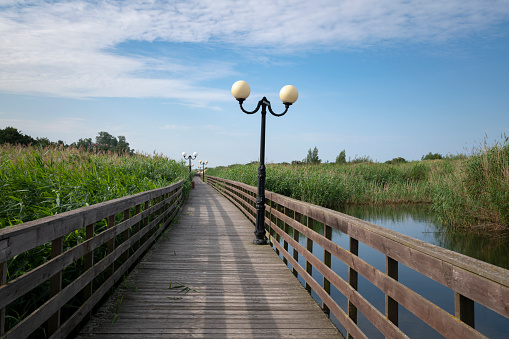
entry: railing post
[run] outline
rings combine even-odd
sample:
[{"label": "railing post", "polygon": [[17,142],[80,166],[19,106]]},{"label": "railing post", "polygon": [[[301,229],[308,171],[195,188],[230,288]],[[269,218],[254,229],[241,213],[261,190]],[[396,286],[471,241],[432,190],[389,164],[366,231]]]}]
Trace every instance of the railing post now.
[{"label": "railing post", "polygon": [[[385,298],[385,312],[387,317],[394,325],[398,326],[398,303],[386,293]],[[386,256],[386,274],[397,281],[398,279],[398,263],[399,262],[388,256]]]},{"label": "railing post", "polygon": [[[277,218],[277,215],[275,218],[275,226],[279,228],[280,228],[281,220]],[[279,233],[276,232],[275,237],[277,243],[279,244],[280,242],[280,237]],[[275,203],[273,204],[275,204],[274,208],[278,211],[280,212],[281,209],[279,204]],[[280,253],[280,252],[278,248],[276,246],[276,253],[279,257]]]},{"label": "railing post", "polygon": [[[7,262],[3,262],[1,263],[0,264],[0,286],[7,284]],[[0,336],[4,335],[6,330],[5,326],[6,308],[2,308],[0,311]]]},{"label": "railing post", "polygon": [[[299,240],[299,232],[296,230],[298,229],[293,228],[293,238],[298,244]],[[298,251],[294,248],[293,249],[293,258],[298,264],[299,255]],[[293,219],[298,222],[300,222],[300,214],[297,212],[293,211]],[[295,267],[293,269],[293,273],[295,277],[298,277],[298,273]]]},{"label": "railing post", "polygon": [[[348,280],[349,284],[353,289],[358,290],[358,272],[351,267],[349,267],[348,276]],[[348,315],[351,320],[357,325],[357,308],[349,299],[348,304]],[[349,250],[353,255],[358,256],[359,246],[359,241],[351,236],[349,239]],[[348,332],[348,339],[353,339],[352,335]]]},{"label": "railing post", "polygon": [[[129,229],[127,229],[123,232],[122,233],[122,242],[126,242],[129,238]],[[124,209],[123,221],[125,221],[129,219],[130,217],[130,210],[129,208],[125,210]],[[122,254],[122,258],[124,262],[128,260],[129,256],[129,249],[128,249]]]},{"label": "railing post", "polygon": [[[324,251],[324,263],[327,267],[331,268],[331,253],[325,250]],[[332,238],[332,229],[331,227],[324,224],[324,236],[329,240],[333,239]],[[323,277],[323,287],[326,292],[330,295],[330,281]],[[325,314],[330,317],[330,310],[324,302],[322,300],[322,309]]]},{"label": "railing post", "polygon": [[462,295],[455,291],[455,317],[475,329],[475,320],[474,305],[474,301]]},{"label": "railing post", "polygon": [[273,217],[272,212],[272,207],[273,203],[272,198],[272,193],[266,193],[266,201],[268,201],[269,206],[268,211],[266,207],[266,210],[267,216],[269,220],[268,227],[268,232],[269,236],[268,238],[269,244],[273,247],[272,243],[270,242],[272,237],[273,232],[272,225],[272,221]]},{"label": "railing post", "polygon": [[[56,295],[61,291],[62,285],[62,271],[60,271],[54,275],[50,279],[50,284],[49,297],[51,298]],[[60,324],[60,310],[59,310],[51,316],[48,320],[48,333],[52,334],[59,328]],[[59,237],[52,241],[51,250],[51,259],[55,258],[63,252],[63,238]]]},{"label": "railing post", "polygon": [[[307,238],[306,248],[311,254],[313,251],[313,241],[309,238]],[[307,217],[307,221],[306,223],[308,228],[312,231],[314,231],[314,228],[313,223],[314,223],[313,219],[308,216]],[[306,261],[306,271],[311,277],[312,275],[312,268],[313,268],[311,264],[307,259]],[[310,292],[311,294],[311,286],[306,283],[305,287],[309,294]]]},{"label": "railing post", "polygon": [[[114,250],[115,246],[115,237],[110,240],[107,241],[107,255],[111,254]],[[109,229],[115,226],[115,215],[112,215],[108,217],[107,222],[107,228]],[[114,269],[114,263],[112,263],[105,271],[108,278],[112,275],[113,275]]]},{"label": "railing post", "polygon": [[[287,252],[288,254],[288,243],[285,239],[283,242],[283,247],[286,253]],[[284,223],[284,232],[287,234],[289,234],[289,226],[285,221]],[[287,216],[288,216],[288,211],[287,207],[284,207],[284,215]],[[285,258],[283,258],[283,262],[286,264],[284,265],[288,265],[288,260]]]},{"label": "railing post", "polygon": [[[94,261],[94,251],[92,251],[84,255],[83,260],[84,258],[84,270],[85,272],[91,268],[92,268]],[[84,288],[82,294],[83,292],[83,299],[86,300],[91,297],[93,290],[93,286],[92,282],[89,282]],[[94,234],[95,224],[90,224],[85,227],[85,240],[88,240],[94,237]]]},{"label": "railing post", "polygon": [[[140,230],[140,226],[141,220],[134,225],[134,234],[138,233]],[[133,252],[135,252],[140,246],[140,239],[138,239],[135,243],[133,247]],[[137,204],[135,208],[135,215],[138,215],[141,211],[141,204]]]},{"label": "railing post", "polygon": [[[148,233],[149,237],[150,237],[156,232],[159,225],[153,225],[153,226]],[[159,201],[160,201],[158,196],[157,198],[152,199],[152,206],[156,206]],[[160,209],[159,209],[154,212],[154,219],[158,217],[161,213]]]},{"label": "railing post", "polygon": [[[141,228],[146,228],[149,223],[149,216],[147,215],[143,220],[143,224]],[[143,245],[147,240],[149,235],[147,233],[142,237],[141,242]],[[149,206],[149,201],[146,201],[144,204],[144,211],[148,210]]]}]

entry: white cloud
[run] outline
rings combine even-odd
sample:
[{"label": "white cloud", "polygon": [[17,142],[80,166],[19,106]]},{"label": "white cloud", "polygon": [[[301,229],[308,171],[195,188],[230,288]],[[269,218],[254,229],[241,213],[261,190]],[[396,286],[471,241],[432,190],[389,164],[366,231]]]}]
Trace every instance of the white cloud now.
[{"label": "white cloud", "polygon": [[444,41],[482,32],[509,18],[509,0],[478,1],[474,0],[452,0],[445,2],[422,0],[407,1],[347,0],[342,1],[324,0],[277,1],[267,0],[201,0],[161,2],[157,1],[68,1],[52,2],[3,0],[0,6],[0,92],[29,93],[69,97],[161,97],[193,102],[199,99],[205,102],[230,100],[229,92],[199,85],[205,80],[221,78],[234,73],[234,64],[220,60],[207,60],[207,54],[199,61],[153,56],[130,55],[115,49],[120,43],[132,41],[217,44],[233,50],[239,46],[267,50],[276,45],[280,51],[292,52],[309,49],[359,47],[388,42],[429,42]]}]

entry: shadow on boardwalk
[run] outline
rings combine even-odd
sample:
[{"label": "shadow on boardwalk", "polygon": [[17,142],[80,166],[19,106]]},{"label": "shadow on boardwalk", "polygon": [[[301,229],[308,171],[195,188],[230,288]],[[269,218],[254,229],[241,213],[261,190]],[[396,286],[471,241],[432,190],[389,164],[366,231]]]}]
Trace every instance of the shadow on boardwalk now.
[{"label": "shadow on boardwalk", "polygon": [[80,333],[79,338],[189,338],[193,337],[224,338],[341,338],[341,335],[298,281],[269,246],[258,246],[252,245],[254,227],[246,217],[232,204],[199,179],[195,178],[196,186],[183,210],[180,222],[167,231],[165,236],[151,249],[125,281],[114,293]]}]

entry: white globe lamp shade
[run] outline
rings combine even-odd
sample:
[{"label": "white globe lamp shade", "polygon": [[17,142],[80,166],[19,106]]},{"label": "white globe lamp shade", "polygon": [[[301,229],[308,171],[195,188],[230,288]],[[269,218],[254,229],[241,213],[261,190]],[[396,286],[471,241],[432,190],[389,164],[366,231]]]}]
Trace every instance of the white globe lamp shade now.
[{"label": "white globe lamp shade", "polygon": [[187,155],[186,151],[185,153],[184,151],[182,154],[183,157],[186,157]]},{"label": "white globe lamp shade", "polygon": [[193,153],[193,157],[195,157],[199,154],[196,152],[195,152]]},{"label": "white globe lamp shade", "polygon": [[296,88],[294,86],[290,85],[286,85],[281,89],[280,94],[280,99],[281,99],[283,103],[293,104],[298,98],[298,92]]},{"label": "white globe lamp shade", "polygon": [[248,83],[244,81],[240,80],[240,81],[235,82],[232,87],[231,91],[233,95],[236,99],[246,99],[249,97],[250,93],[250,87]]}]

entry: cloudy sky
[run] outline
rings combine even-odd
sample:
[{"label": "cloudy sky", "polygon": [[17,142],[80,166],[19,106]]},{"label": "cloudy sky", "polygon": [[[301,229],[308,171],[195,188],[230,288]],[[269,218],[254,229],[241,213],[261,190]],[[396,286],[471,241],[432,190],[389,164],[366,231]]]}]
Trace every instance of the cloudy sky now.
[{"label": "cloudy sky", "polygon": [[280,88],[290,83],[299,89],[299,99],[283,117],[268,116],[266,161],[273,162],[303,160],[309,148],[318,147],[320,159],[332,161],[344,148],[347,157],[366,156],[381,162],[397,157],[418,161],[425,153],[457,154],[468,151],[487,137],[491,143],[509,131],[509,0],[290,0],[84,1],[22,1],[0,0],[0,128],[12,126],[33,137],[45,137],[70,143],[80,138],[95,137],[99,131],[125,136],[133,149],[148,153],[157,152],[179,160],[183,151],[200,153],[197,160],[208,160],[211,166],[250,162],[259,158],[260,114],[248,115],[241,112],[229,89],[236,80],[246,80],[251,86],[251,95],[245,103],[247,109],[253,108],[264,95],[270,100],[275,112],[284,110],[278,95]]}]

